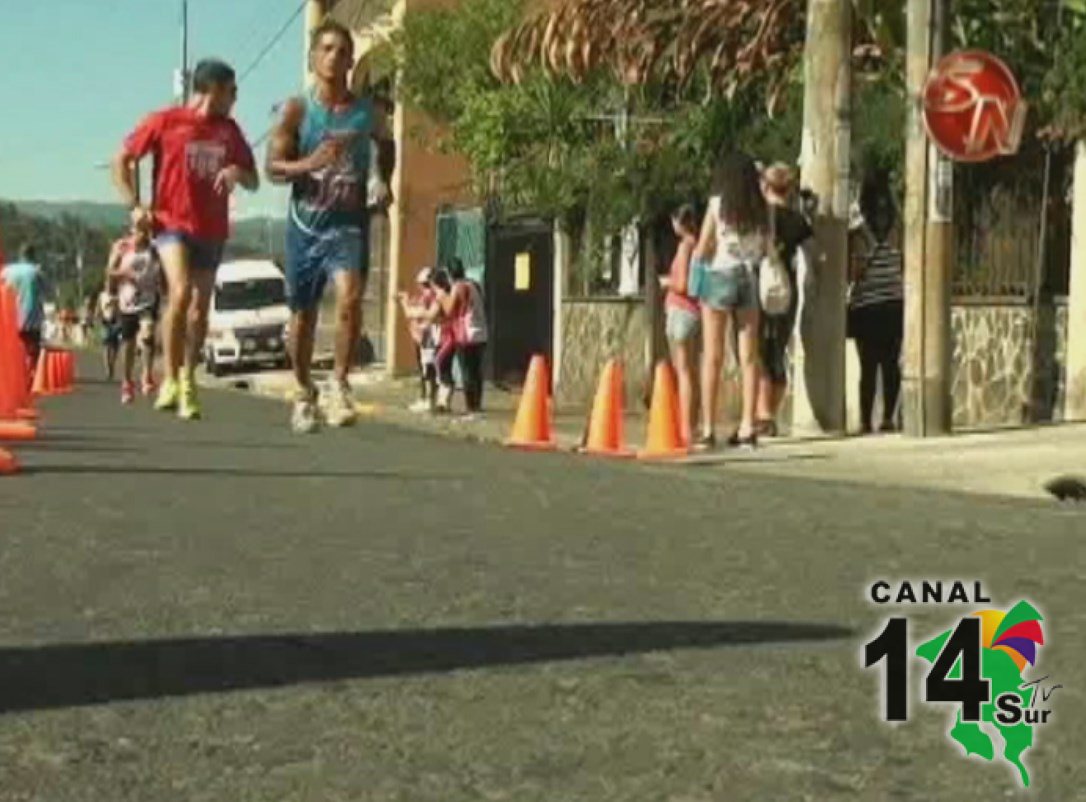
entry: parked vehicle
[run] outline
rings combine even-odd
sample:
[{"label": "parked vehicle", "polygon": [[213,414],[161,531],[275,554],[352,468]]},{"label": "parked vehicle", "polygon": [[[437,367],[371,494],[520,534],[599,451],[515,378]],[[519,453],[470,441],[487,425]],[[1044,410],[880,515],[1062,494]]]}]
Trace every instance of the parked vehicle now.
[{"label": "parked vehicle", "polygon": [[283,273],[273,262],[265,260],[245,260],[225,263],[218,269],[212,301],[204,356],[208,372],[217,377],[227,369],[263,365],[283,367],[288,364],[286,344],[289,312],[286,302],[286,287]]}]

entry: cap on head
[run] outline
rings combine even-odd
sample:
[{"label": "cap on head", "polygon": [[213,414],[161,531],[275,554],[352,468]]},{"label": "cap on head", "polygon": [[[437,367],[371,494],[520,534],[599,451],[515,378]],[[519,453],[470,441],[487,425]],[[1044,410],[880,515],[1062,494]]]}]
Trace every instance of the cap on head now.
[{"label": "cap on head", "polygon": [[426,284],[430,282],[433,274],[432,268],[428,267],[423,267],[418,272],[416,276],[416,283],[420,285]]}]

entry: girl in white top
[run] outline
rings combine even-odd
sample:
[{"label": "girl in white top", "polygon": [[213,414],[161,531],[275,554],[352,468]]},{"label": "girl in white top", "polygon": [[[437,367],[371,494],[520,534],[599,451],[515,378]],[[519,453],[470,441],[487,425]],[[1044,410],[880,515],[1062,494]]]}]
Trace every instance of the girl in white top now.
[{"label": "girl in white top", "polygon": [[738,334],[738,355],[742,373],[742,416],[739,428],[729,439],[729,444],[753,448],[757,441],[754,418],[759,374],[758,350],[759,310],[757,277],[759,265],[766,252],[768,237],[768,214],[760,183],[760,176],[754,161],[742,154],[731,154],[719,165],[714,178],[714,193],[711,197],[694,257],[707,264],[700,294],[703,337],[701,375],[702,399],[702,435],[693,447],[705,451],[716,446],[715,417],[724,352],[725,333],[730,322]]}]

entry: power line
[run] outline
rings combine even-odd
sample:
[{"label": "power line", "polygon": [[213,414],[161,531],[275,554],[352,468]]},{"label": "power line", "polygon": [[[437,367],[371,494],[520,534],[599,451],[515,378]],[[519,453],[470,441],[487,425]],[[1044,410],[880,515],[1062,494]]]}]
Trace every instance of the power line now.
[{"label": "power line", "polygon": [[268,54],[275,45],[287,32],[296,19],[303,13],[309,0],[302,0],[296,10],[273,37],[268,42],[256,57],[240,75],[237,81],[239,85],[252,73]]}]

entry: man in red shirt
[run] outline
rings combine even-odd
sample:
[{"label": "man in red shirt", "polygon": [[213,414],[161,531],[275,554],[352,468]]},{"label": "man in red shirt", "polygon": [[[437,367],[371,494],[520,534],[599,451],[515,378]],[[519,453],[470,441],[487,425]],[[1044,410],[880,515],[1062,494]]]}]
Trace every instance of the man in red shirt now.
[{"label": "man in red shirt", "polygon": [[[160,410],[176,410],[183,419],[197,419],[201,416],[193,375],[207,330],[208,313],[215,275],[229,231],[228,208],[229,196],[237,184],[253,192],[260,185],[253,155],[238,125],[230,115],[237,96],[235,73],[229,65],[217,60],[200,61],[193,74],[193,97],[187,106],[173,107],[152,113],[128,136],[113,165],[114,182],[130,208],[133,226],[152,224],[169,292],[162,325],[165,377],[154,407]],[[153,206],[150,210],[139,203],[133,168],[137,160],[149,154],[154,156],[156,177]]]}]

